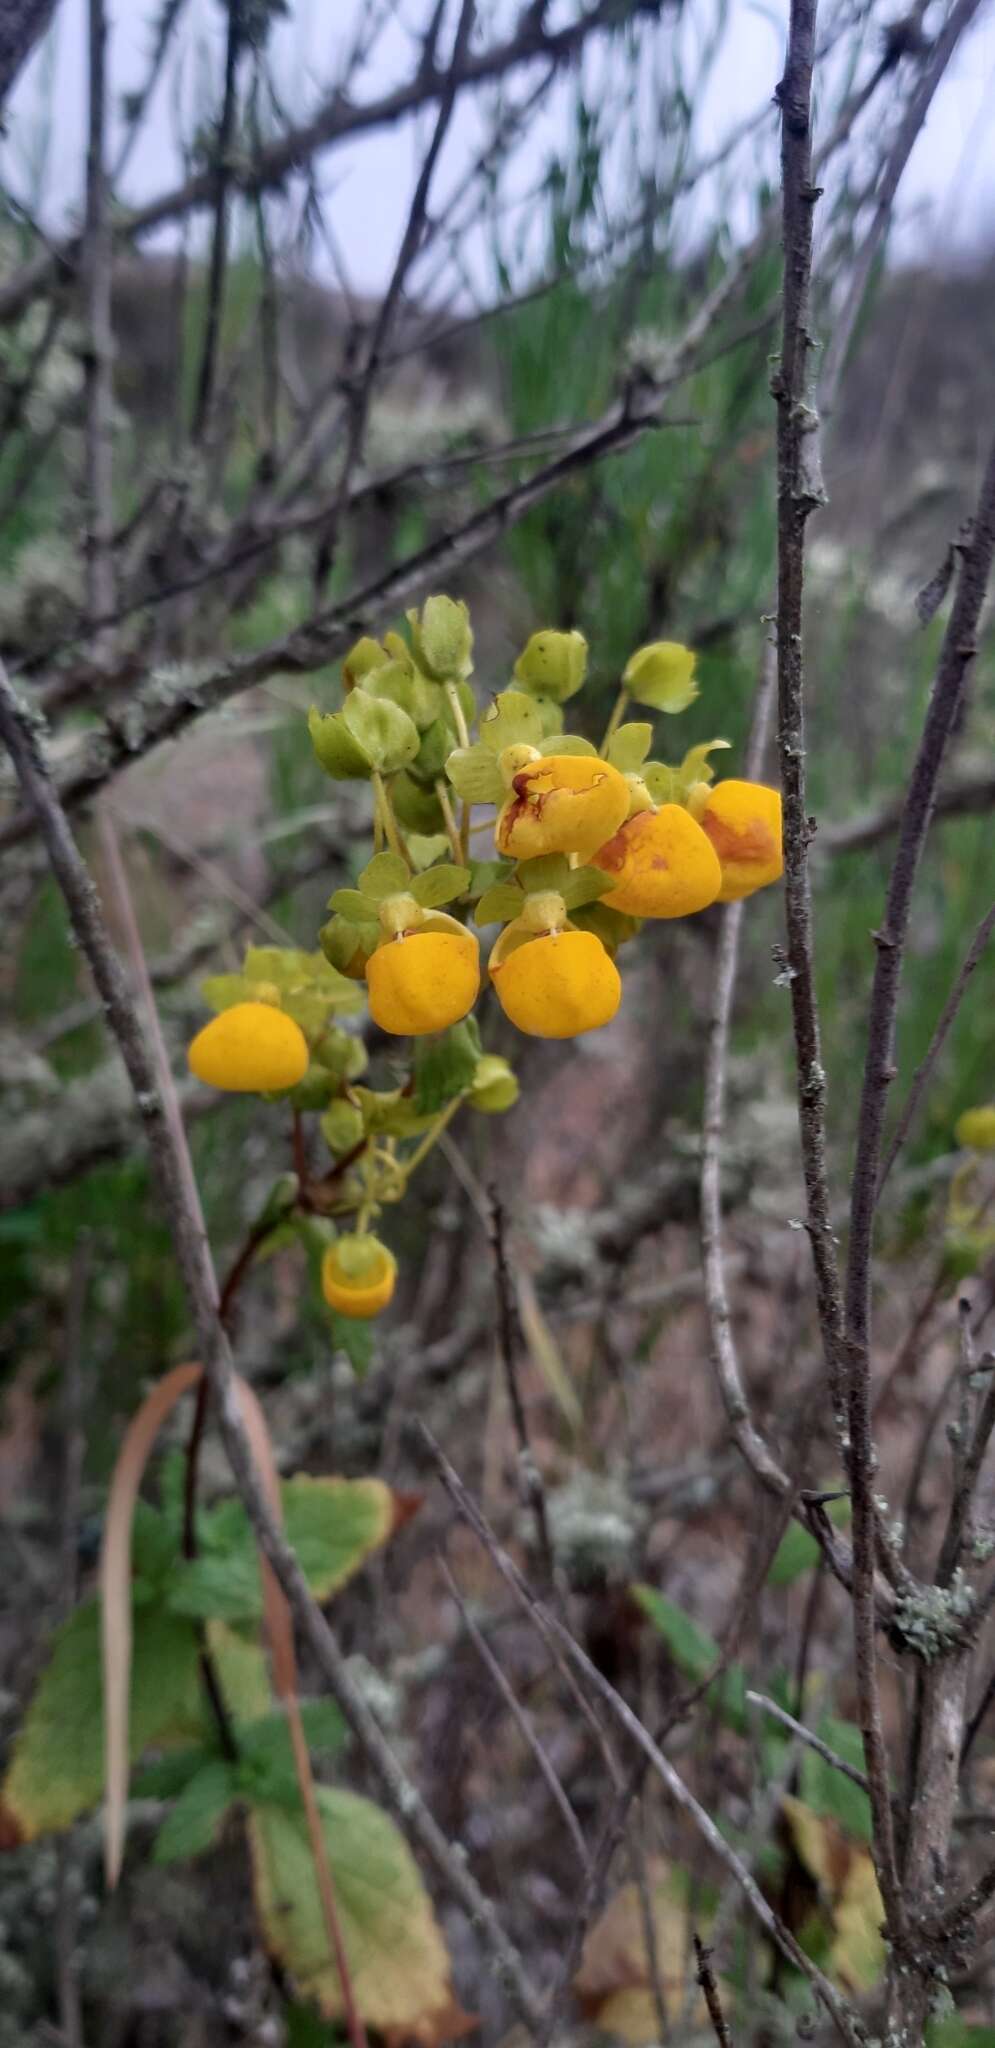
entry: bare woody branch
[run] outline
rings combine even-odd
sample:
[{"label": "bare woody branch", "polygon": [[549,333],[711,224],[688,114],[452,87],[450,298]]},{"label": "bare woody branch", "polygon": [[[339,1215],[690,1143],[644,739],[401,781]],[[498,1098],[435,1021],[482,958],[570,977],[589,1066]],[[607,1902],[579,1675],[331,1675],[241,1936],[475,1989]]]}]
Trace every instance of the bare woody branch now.
[{"label": "bare woody branch", "polygon": [[[357,107],[336,86],[310,121],[300,124],[268,145],[251,164],[234,168],[229,189],[249,194],[279,187],[316,154],[358,139],[439,101],[451,86],[450,66],[432,63],[380,98]],[[459,94],[497,80],[518,67],[539,61],[559,67],[573,59],[591,34],[615,29],[642,15],[655,19],[660,11],[660,0],[599,0],[561,29],[549,29],[534,8],[525,10],[513,35],[478,52],[468,52],[455,84]],[[217,174],[209,167],[118,219],[115,230],[120,241],[139,240],[162,225],[215,203]],[[0,321],[12,319],[61,271],[73,268],[78,258],[78,241],[72,237],[35,257],[0,288]]]},{"label": "bare woody branch", "polygon": [[0,0],[0,110],[32,50],[50,25],[58,0]]}]

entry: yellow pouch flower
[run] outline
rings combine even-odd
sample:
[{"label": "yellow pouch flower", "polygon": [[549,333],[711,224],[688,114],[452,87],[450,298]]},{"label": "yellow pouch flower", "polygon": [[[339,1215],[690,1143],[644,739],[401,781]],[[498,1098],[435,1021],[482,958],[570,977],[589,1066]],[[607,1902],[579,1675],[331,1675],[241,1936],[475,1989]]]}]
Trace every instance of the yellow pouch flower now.
[{"label": "yellow pouch flower", "polygon": [[272,1092],[292,1088],[302,1080],[309,1063],[308,1044],[298,1024],[287,1014],[269,1003],[249,1001],[222,1010],[196,1035],[188,1050],[188,1065],[195,1076],[206,1084],[230,1092]]},{"label": "yellow pouch flower", "polygon": [[595,755],[546,755],[524,765],[513,777],[512,792],[498,816],[495,833],[498,852],[519,861],[554,853],[577,853],[586,859],[614,835],[630,809],[628,784],[616,768]]},{"label": "yellow pouch flower", "polygon": [[615,887],[599,899],[604,906],[633,917],[674,918],[695,914],[716,900],[722,885],[722,871],[711,841],[685,808],[676,804],[664,804],[658,809],[638,812],[593,856],[593,865],[618,879]]},{"label": "yellow pouch flower", "polygon": [[699,815],[701,826],[713,845],[721,866],[722,886],[717,899],[724,903],[744,898],[779,879],[783,871],[781,794],[776,790],[758,783],[732,779],[721,782],[709,791]]},{"label": "yellow pouch flower", "polygon": [[380,1314],[394,1296],[397,1273],[396,1260],[386,1247],[370,1233],[342,1236],[326,1250],[322,1259],[321,1276],[322,1291],[327,1304],[341,1314],[355,1320],[369,1320]]},{"label": "yellow pouch flower", "polygon": [[515,928],[510,925],[493,950],[489,964],[492,982],[505,1015],[524,1033],[550,1039],[570,1038],[606,1025],[618,1011],[622,990],[620,975],[600,940],[591,933],[572,929],[548,933],[514,944]]},{"label": "yellow pouch flower", "polygon": [[379,1027],[390,1034],[419,1036],[442,1030],[464,1018],[477,998],[480,982],[478,940],[453,919],[445,920],[451,929],[404,930],[382,943],[367,961],[366,972],[371,1015]]},{"label": "yellow pouch flower", "polygon": [[995,1150],[995,1103],[971,1108],[963,1112],[956,1122],[954,1136],[959,1147],[979,1151]]}]

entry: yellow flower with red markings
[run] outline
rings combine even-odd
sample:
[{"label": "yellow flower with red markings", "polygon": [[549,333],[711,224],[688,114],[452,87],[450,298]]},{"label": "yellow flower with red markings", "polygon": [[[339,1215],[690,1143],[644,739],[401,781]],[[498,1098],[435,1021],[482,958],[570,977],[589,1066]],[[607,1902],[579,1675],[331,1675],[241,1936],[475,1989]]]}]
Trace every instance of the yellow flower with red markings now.
[{"label": "yellow flower with red markings", "polygon": [[188,1063],[193,1074],[206,1084],[230,1092],[274,1092],[292,1088],[302,1080],[309,1063],[308,1045],[300,1026],[285,1012],[269,1002],[249,1001],[230,1005],[205,1025],[192,1041],[188,1051]]},{"label": "yellow flower with red markings", "polygon": [[524,762],[512,777],[510,794],[498,816],[495,833],[498,852],[519,862],[552,853],[575,853],[586,859],[617,831],[629,811],[629,790],[624,777],[610,763],[592,754],[541,755]]},{"label": "yellow flower with red markings", "polygon": [[388,1249],[372,1234],[364,1232],[340,1237],[324,1253],[321,1271],[322,1292],[327,1303],[340,1314],[355,1320],[369,1320],[380,1314],[389,1304],[395,1291],[397,1272],[396,1261]]},{"label": "yellow flower with red markings", "polygon": [[690,807],[713,846],[721,865],[722,884],[717,900],[725,903],[741,899],[778,880],[783,871],[781,794],[769,786],[743,780],[729,779],[708,790],[702,799],[692,790]]},{"label": "yellow flower with red markings", "polygon": [[694,914],[716,901],[723,882],[717,853],[705,833],[682,805],[667,803],[656,809],[638,811],[593,855],[593,865],[616,878],[615,886],[599,900],[604,906],[633,917],[676,918]]}]

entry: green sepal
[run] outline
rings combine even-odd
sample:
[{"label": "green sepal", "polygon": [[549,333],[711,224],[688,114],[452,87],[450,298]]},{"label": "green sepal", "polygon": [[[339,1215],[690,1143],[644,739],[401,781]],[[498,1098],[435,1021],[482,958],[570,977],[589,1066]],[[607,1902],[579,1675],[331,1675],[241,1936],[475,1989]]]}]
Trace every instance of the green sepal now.
[{"label": "green sepal", "polygon": [[293,1109],[303,1112],[311,1112],[323,1109],[336,1092],[339,1084],[335,1075],[327,1071],[313,1060],[302,1080],[284,1096]]},{"label": "green sepal", "polygon": [[337,914],[319,930],[319,939],[324,956],[338,971],[342,972],[352,963],[358,950],[367,955],[375,948],[378,936],[378,928],[375,922],[356,923]]},{"label": "green sepal", "polygon": [[707,759],[712,751],[730,750],[731,743],[724,739],[718,738],[691,748],[685,756],[676,773],[678,781],[685,792],[696,782],[713,780],[715,771]]},{"label": "green sepal", "polygon": [[471,861],[471,878],[467,893],[471,901],[478,899],[483,893],[497,883],[510,879],[514,872],[514,864],[505,858],[485,861]]},{"label": "green sepal", "polygon": [[668,714],[678,714],[695,701],[699,693],[698,685],[694,680],[695,654],[680,643],[659,641],[637,649],[628,661],[622,676],[622,685],[636,701]]},{"label": "green sepal", "polygon": [[432,784],[444,774],[446,760],[453,746],[454,733],[451,725],[439,716],[423,731],[417,756],[411,766],[411,774],[423,784]]},{"label": "green sepal", "polygon": [[410,884],[410,892],[421,907],[427,909],[438,909],[464,895],[470,880],[470,870],[465,867],[458,867],[451,863],[434,866],[415,876]]},{"label": "green sepal", "polygon": [[358,886],[363,896],[376,905],[409,886],[410,872],[407,862],[400,856],[392,852],[386,851],[373,856],[359,875]]},{"label": "green sepal", "polygon": [[563,894],[572,870],[565,854],[555,853],[536,857],[516,864],[515,880],[524,892],[529,894],[550,890]]},{"label": "green sepal", "polygon": [[481,1055],[479,1029],[471,1016],[437,1036],[416,1040],[413,1073],[414,1087],[413,1101],[417,1112],[436,1115],[451,1101],[472,1087]]},{"label": "green sepal", "polygon": [[524,744],[539,747],[543,737],[542,714],[534,699],[521,691],[509,689],[498,694],[480,718],[480,743],[494,756],[500,755],[507,746]]},{"label": "green sepal", "polygon": [[325,1034],[313,1050],[313,1059],[339,1082],[353,1080],[365,1071],[368,1064],[368,1054],[363,1041],[357,1035],[333,1028]]},{"label": "green sepal", "polygon": [[419,613],[415,608],[406,612],[415,660],[426,675],[438,682],[464,679],[472,670],[473,636],[467,604],[438,593],[426,599]]},{"label": "green sepal", "polygon": [[372,765],[370,758],[354,737],[347,726],[342,712],[323,713],[313,704],[308,712],[308,726],[313,748],[319,764],[332,779],[369,779]]},{"label": "green sepal", "polygon": [[516,680],[523,688],[538,696],[545,696],[561,703],[572,697],[583,685],[587,668],[588,645],[580,631],[542,630],[532,634],[515,664],[514,672]]},{"label": "green sepal", "polygon": [[448,756],[445,763],[446,775],[459,796],[469,804],[499,804],[504,800],[505,791],[495,755],[486,744],[479,742],[471,748],[455,748]]},{"label": "green sepal", "polygon": [[348,1359],[357,1380],[363,1380],[369,1371],[373,1358],[375,1339],[372,1323],[345,1316],[336,1311],[329,1311],[329,1337],[332,1350],[343,1352]]},{"label": "green sepal", "polygon": [[433,1120],[432,1116],[419,1111],[415,1105],[413,1096],[404,1094],[400,1089],[392,1091],[376,1091],[357,1086],[351,1091],[363,1114],[366,1129],[372,1134],[402,1137],[415,1136],[427,1129]]},{"label": "green sepal", "polygon": [[579,868],[571,869],[565,883],[559,891],[568,910],[572,911],[595,901],[614,886],[614,877],[591,865]]},{"label": "green sepal", "polygon": [[545,756],[578,756],[597,757],[598,750],[590,741],[577,734],[560,733],[542,738],[537,744],[540,753]]},{"label": "green sepal", "polygon": [[420,734],[424,734],[439,718],[441,693],[438,685],[429,681],[412,664],[405,668],[399,661],[393,660],[364,677],[363,687],[370,696],[390,701],[404,711],[413,722]]},{"label": "green sepal", "polygon": [[268,1001],[273,1007],[279,1007],[278,1000],[274,1005],[272,995],[259,992],[245,975],[231,973],[209,977],[201,985],[200,991],[209,1008],[218,1013],[247,1001]]},{"label": "green sepal", "polygon": [[653,729],[651,723],[634,722],[621,725],[612,737],[607,749],[607,760],[623,774],[638,772],[647,757],[652,740]]},{"label": "green sepal", "polygon": [[411,858],[415,870],[421,873],[438,863],[450,850],[450,844],[447,836],[444,832],[428,835],[408,832],[406,839],[406,848]]},{"label": "green sepal", "polygon": [[344,888],[336,891],[330,899],[328,906],[340,916],[355,924],[369,923],[375,915],[375,906],[359,889]]},{"label": "green sepal", "polygon": [[[392,778],[390,789],[391,802],[397,819],[406,832],[429,834],[440,830],[444,824],[443,814],[433,787],[424,786],[415,779],[411,771],[404,770]],[[418,773],[417,758],[413,770]]]},{"label": "green sepal", "polygon": [[602,943],[613,959],[621,945],[636,937],[644,921],[632,918],[595,900],[571,911],[571,923],[581,930],[592,932]]},{"label": "green sepal", "polygon": [[372,767],[382,773],[392,773],[408,765],[417,755],[420,743],[418,729],[410,715],[398,705],[385,698],[375,698],[364,689],[356,688],[347,699],[341,715],[351,737],[363,752]]},{"label": "green sepal", "polygon": [[355,1105],[340,1098],[330,1103],[320,1121],[321,1132],[333,1157],[340,1158],[355,1150],[364,1139],[365,1127],[362,1111]]},{"label": "green sepal", "polygon": [[368,675],[391,664],[391,656],[386,649],[370,636],[362,636],[344,656],[342,662],[342,674],[345,685],[350,689],[364,683]]},{"label": "green sepal", "polygon": [[678,772],[660,761],[647,761],[639,772],[653,803],[657,805],[680,802],[681,788]]},{"label": "green sepal", "polygon": [[524,901],[522,889],[513,883],[500,882],[485,891],[480,897],[473,910],[474,921],[481,927],[493,924],[510,922],[520,914]]}]

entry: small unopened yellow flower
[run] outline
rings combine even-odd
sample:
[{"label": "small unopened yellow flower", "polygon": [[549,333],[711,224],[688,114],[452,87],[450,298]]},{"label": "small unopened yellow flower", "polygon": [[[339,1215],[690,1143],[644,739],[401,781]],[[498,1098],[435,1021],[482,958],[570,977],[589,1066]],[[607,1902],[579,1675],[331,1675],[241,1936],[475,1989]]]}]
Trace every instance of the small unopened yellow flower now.
[{"label": "small unopened yellow flower", "polygon": [[480,983],[479,947],[476,937],[453,919],[436,916],[428,929],[410,928],[386,939],[371,955],[365,967],[371,1015],[381,1029],[397,1036],[419,1036],[442,1030],[466,1016],[476,1000]]},{"label": "small unopened yellow flower", "polygon": [[188,1063],[193,1074],[208,1085],[231,1092],[275,1092],[296,1086],[302,1079],[310,1062],[307,1042],[298,1024],[288,1014],[268,1003],[249,1001],[222,1010],[196,1036],[188,1049]]},{"label": "small unopened yellow flower", "polygon": [[392,1299],[395,1290],[397,1273],[396,1261],[388,1249],[372,1234],[363,1233],[341,1237],[324,1252],[321,1271],[322,1292],[327,1303],[342,1315],[357,1320],[369,1320],[379,1315]]},{"label": "small unopened yellow flower", "polygon": [[657,809],[638,812],[593,856],[593,865],[618,878],[615,886],[599,900],[607,907],[633,917],[678,918],[700,911],[715,901],[722,885],[722,873],[717,855],[709,838],[684,807],[676,804],[666,804]]},{"label": "small unopened yellow flower", "polygon": [[492,982],[505,1015],[523,1032],[544,1038],[566,1039],[597,1029],[609,1023],[618,1010],[622,989],[619,973],[600,940],[591,933],[573,929],[554,930],[510,947],[507,940],[514,927],[508,927],[491,955],[489,965]]},{"label": "small unopened yellow flower", "polygon": [[747,896],[779,879],[783,871],[781,796],[777,790],[757,783],[729,778],[710,789],[700,806],[692,801],[691,808],[714,847],[721,866],[722,884],[717,900],[729,903]]},{"label": "small unopened yellow flower", "polygon": [[595,756],[563,754],[540,757],[523,765],[513,778],[511,792],[497,819],[495,835],[499,852],[518,861],[553,853],[576,853],[587,859],[618,830],[629,810],[629,790],[623,776],[611,764]]},{"label": "small unopened yellow flower", "polygon": [[955,1126],[956,1143],[962,1148],[980,1151],[995,1150],[995,1103],[969,1109],[962,1113]]}]

